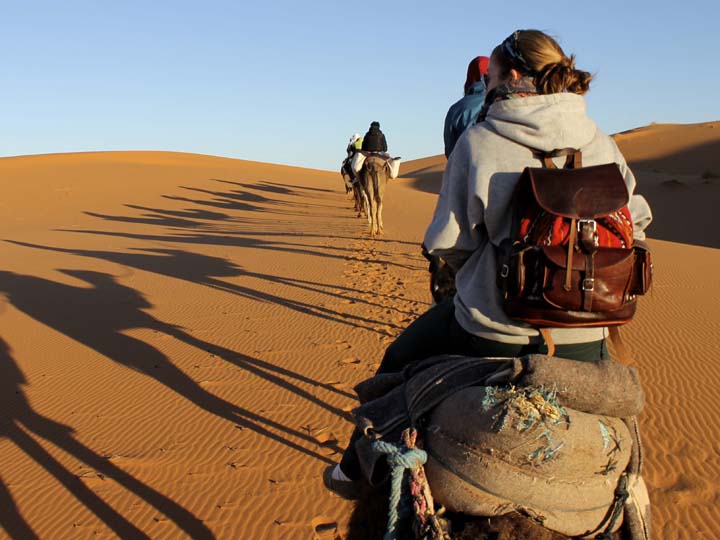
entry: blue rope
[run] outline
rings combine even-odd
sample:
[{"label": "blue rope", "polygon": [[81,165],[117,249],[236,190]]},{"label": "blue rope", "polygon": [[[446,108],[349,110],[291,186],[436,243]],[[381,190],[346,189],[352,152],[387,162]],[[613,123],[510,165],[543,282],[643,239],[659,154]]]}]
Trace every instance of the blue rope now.
[{"label": "blue rope", "polygon": [[411,500],[401,501],[403,476],[406,469],[413,469],[421,466],[427,461],[427,455],[425,451],[415,448],[408,448],[403,444],[399,445],[381,441],[373,441],[372,446],[373,450],[387,455],[387,462],[391,470],[391,487],[387,530],[383,540],[398,540],[398,535],[397,525],[401,517],[405,517],[412,508]]}]

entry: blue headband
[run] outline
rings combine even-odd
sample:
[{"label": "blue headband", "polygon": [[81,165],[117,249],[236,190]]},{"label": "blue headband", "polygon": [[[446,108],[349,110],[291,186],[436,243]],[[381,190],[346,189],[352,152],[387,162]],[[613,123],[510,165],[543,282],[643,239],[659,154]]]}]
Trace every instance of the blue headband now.
[{"label": "blue headband", "polygon": [[527,74],[533,75],[537,72],[530,67],[520,51],[518,45],[518,36],[521,30],[516,30],[502,42],[501,49],[504,55],[519,68]]}]

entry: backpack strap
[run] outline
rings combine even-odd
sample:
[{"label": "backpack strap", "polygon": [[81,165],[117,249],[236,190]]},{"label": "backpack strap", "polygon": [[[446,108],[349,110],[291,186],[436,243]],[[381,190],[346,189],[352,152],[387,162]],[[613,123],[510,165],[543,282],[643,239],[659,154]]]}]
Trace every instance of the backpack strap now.
[{"label": "backpack strap", "polygon": [[[567,156],[563,169],[578,169],[582,167],[582,153],[579,149],[571,148],[555,149],[551,152],[533,151],[534,155],[542,160],[544,169],[557,169],[552,159],[553,157]],[[572,263],[578,230],[582,225],[573,217],[570,222],[570,233],[568,245],[568,250],[565,282],[563,288],[567,291],[571,290]],[[585,290],[585,294],[584,303],[589,311],[592,301],[592,287]],[[589,254],[590,273],[592,274],[592,258],[594,251],[586,250]],[[593,276],[591,275],[586,283],[593,283]],[[583,236],[584,226],[581,232],[581,240]]]},{"label": "backpack strap", "polygon": [[548,349],[547,356],[552,357],[555,355],[555,351],[556,347],[554,341],[552,337],[550,328],[539,328],[538,330],[542,337]]},{"label": "backpack strap", "polygon": [[[619,361],[627,365],[633,361],[628,350],[620,336],[620,332],[618,326],[608,326],[609,338],[612,343]],[[550,328],[539,328],[538,330],[548,349],[547,356],[554,356],[556,346],[552,337]]]},{"label": "backpack strap", "polygon": [[567,169],[570,168],[574,169],[582,167],[582,154],[579,149],[571,148],[566,148],[553,150],[548,152],[531,148],[533,156],[541,160],[544,168],[553,169],[557,168],[552,160],[553,158],[557,157],[566,156],[566,160],[563,168]]},{"label": "backpack strap", "polygon": [[570,232],[568,244],[569,247],[568,252],[566,274],[565,282],[562,288],[566,291],[571,291],[571,279],[573,267],[572,262],[573,261],[574,247],[576,242],[577,230],[577,220],[572,217],[570,224]]},{"label": "backpack strap", "polygon": [[620,332],[618,326],[609,326],[608,329],[609,333],[609,337],[612,343],[617,354],[619,360],[623,363],[628,364],[632,362],[631,356],[628,350],[620,336]]}]

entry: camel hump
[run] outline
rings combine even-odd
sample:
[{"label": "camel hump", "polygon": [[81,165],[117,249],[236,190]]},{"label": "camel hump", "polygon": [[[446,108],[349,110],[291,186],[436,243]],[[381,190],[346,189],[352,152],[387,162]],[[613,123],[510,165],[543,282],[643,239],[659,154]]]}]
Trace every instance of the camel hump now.
[{"label": "camel hump", "polygon": [[[605,518],[615,510],[616,490],[630,461],[632,449],[631,433],[622,419],[585,413],[557,404],[554,393],[541,388],[522,388],[470,387],[457,392],[440,404],[431,416],[425,442],[429,453],[426,472],[435,500],[450,510],[478,516],[492,516],[514,510],[540,516],[544,527],[571,536],[581,536],[589,531],[602,531],[607,525]],[[623,521],[619,520],[609,525],[613,532]]]},{"label": "camel hump", "polygon": [[367,153],[369,154],[366,158],[365,163],[367,164],[371,161],[375,164],[374,167],[378,169],[383,167],[387,168],[387,175],[390,180],[396,178],[399,174],[400,164],[403,158],[399,157],[393,157],[386,153]]}]

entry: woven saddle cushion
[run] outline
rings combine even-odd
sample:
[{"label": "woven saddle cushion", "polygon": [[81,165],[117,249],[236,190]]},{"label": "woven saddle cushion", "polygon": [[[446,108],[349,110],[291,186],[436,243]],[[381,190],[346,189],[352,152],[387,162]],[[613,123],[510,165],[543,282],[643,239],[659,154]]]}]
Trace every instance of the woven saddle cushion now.
[{"label": "woven saddle cushion", "polygon": [[[445,400],[432,412],[425,431],[425,448],[428,453],[426,472],[435,500],[450,510],[478,516],[502,515],[515,511],[534,517],[547,528],[569,536],[585,536],[596,530],[613,509],[618,482],[630,459],[632,445],[630,432],[622,419],[585,413],[559,406],[551,394],[541,389],[521,388],[470,387],[457,392]],[[612,528],[616,531],[622,523],[621,515]]]}]

